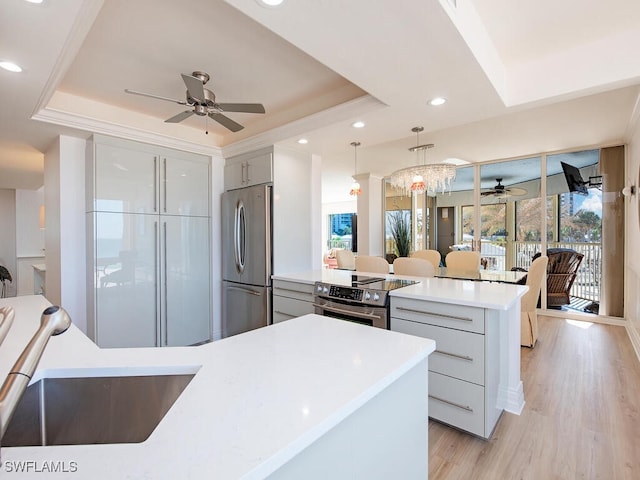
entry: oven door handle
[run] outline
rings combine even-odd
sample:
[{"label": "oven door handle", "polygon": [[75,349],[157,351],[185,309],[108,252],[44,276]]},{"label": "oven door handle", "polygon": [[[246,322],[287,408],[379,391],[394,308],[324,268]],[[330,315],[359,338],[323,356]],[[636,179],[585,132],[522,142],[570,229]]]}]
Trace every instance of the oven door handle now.
[{"label": "oven door handle", "polygon": [[339,313],[349,315],[355,317],[366,319],[376,319],[381,320],[382,318],[381,316],[373,314],[368,314],[360,313],[356,311],[344,309],[339,308],[322,304],[312,303],[313,307],[317,307],[330,312]]}]

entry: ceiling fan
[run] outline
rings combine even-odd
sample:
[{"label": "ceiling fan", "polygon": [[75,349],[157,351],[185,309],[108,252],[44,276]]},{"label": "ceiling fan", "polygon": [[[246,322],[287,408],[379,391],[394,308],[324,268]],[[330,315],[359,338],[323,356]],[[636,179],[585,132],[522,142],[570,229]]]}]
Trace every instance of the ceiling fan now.
[{"label": "ceiling fan", "polygon": [[495,196],[501,198],[512,196],[521,196],[526,194],[527,192],[525,189],[516,187],[507,187],[501,184],[503,178],[496,178],[497,184],[492,188],[488,190],[481,192],[481,196]]},{"label": "ceiling fan", "polygon": [[209,81],[210,77],[207,73],[196,71],[191,75],[181,74],[183,80],[187,88],[186,95],[186,100],[177,100],[161,96],[125,89],[126,93],[148,97],[172,102],[190,107],[190,109],[184,111],[166,120],[165,123],[178,123],[195,114],[199,116],[207,116],[225,127],[231,131],[236,132],[244,128],[243,126],[223,114],[227,112],[256,113],[264,114],[265,110],[263,105],[258,103],[217,103],[214,93],[203,86]]}]

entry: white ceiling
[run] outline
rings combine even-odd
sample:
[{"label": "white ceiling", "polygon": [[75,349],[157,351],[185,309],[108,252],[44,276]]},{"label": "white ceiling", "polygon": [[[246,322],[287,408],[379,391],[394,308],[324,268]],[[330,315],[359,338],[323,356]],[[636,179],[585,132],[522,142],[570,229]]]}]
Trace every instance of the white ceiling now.
[{"label": "white ceiling", "polygon": [[[421,140],[437,145],[427,153],[433,161],[454,157],[479,162],[571,148],[624,142],[639,94],[640,62],[631,61],[640,42],[640,3],[626,0],[590,0],[519,2],[504,0],[457,0],[455,10],[449,0],[374,2],[367,0],[286,0],[281,8],[262,8],[256,0],[84,0],[47,1],[37,6],[21,0],[3,0],[0,5],[0,60],[11,60],[24,66],[23,74],[0,71],[0,188],[38,188],[42,183],[43,153],[59,133],[87,136],[89,131],[127,131],[180,141],[193,150],[221,147],[225,155],[276,142],[323,156],[323,201],[346,201],[353,171],[353,140],[360,141],[358,171],[383,176],[414,161],[407,148],[415,144],[412,126],[425,126]],[[205,119],[193,116],[180,124],[166,124],[162,121],[184,109],[177,104],[125,94],[125,88],[183,100],[185,89],[179,74],[203,69],[213,77],[207,85],[221,102],[261,102],[267,114],[228,114],[247,128],[234,134],[209,120],[205,136]],[[442,107],[427,106],[427,100],[440,94],[450,100]],[[358,118],[366,122],[366,128],[355,130],[350,124]],[[302,135],[310,140],[305,147],[295,142]]]}]

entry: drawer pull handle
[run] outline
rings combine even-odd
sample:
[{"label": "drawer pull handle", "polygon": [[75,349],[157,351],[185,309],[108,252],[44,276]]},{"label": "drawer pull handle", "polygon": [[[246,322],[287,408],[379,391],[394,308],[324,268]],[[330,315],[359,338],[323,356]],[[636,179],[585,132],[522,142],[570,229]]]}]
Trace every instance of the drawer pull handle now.
[{"label": "drawer pull handle", "polygon": [[291,292],[299,294],[308,295],[310,298],[312,295],[311,293],[298,290],[291,289],[279,287],[275,287],[274,290],[274,294],[278,292],[278,291]]},{"label": "drawer pull handle", "polygon": [[296,315],[288,314],[288,313],[277,310],[273,312],[290,318],[296,318]]},{"label": "drawer pull handle", "polygon": [[430,315],[449,319],[460,320],[464,321],[473,322],[473,318],[461,317],[444,314],[425,311],[414,309],[399,306],[395,309],[402,311],[421,314],[426,315]]},{"label": "drawer pull handle", "polygon": [[472,357],[465,355],[461,355],[436,349],[434,353],[437,353],[455,358],[464,360],[472,362],[474,361],[473,357]]},{"label": "drawer pull handle", "polygon": [[429,395],[429,398],[436,400],[467,411],[473,413],[474,410],[471,407],[460,404],[446,400],[437,396]]}]

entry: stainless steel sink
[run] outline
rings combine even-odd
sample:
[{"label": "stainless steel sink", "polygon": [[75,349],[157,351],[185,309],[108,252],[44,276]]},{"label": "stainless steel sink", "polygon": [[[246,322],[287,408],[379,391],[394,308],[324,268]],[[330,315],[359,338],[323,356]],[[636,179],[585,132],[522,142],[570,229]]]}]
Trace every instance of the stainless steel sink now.
[{"label": "stainless steel sink", "polygon": [[94,377],[70,378],[45,378],[28,387],[18,405],[2,441],[2,447],[126,443],[137,443],[146,440],[192,379],[194,374]]}]

